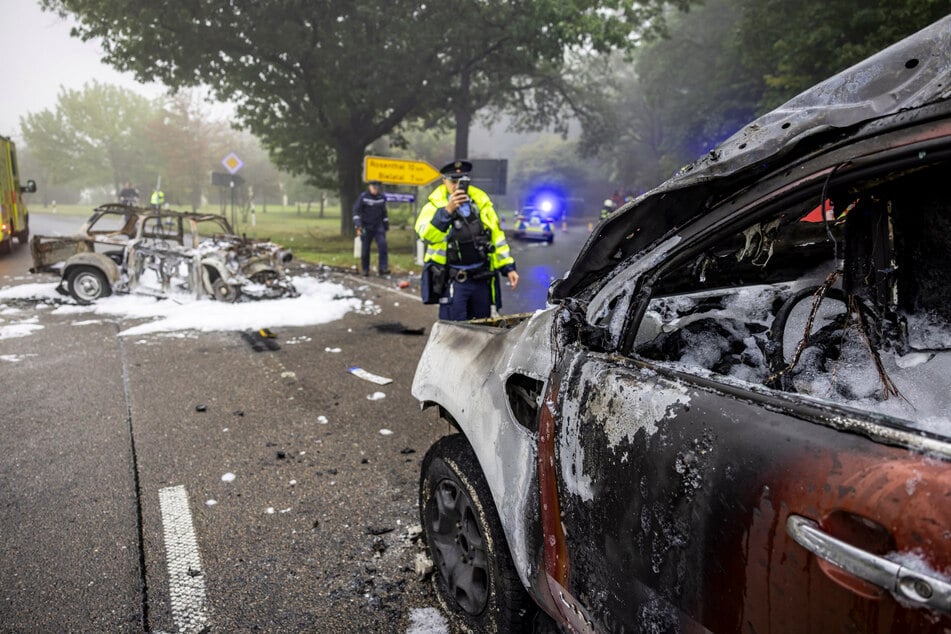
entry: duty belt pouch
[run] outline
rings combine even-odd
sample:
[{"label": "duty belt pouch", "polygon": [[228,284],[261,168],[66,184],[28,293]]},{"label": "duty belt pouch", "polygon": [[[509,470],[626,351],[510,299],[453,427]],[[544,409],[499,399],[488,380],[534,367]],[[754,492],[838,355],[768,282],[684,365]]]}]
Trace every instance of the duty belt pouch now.
[{"label": "duty belt pouch", "polygon": [[424,304],[437,304],[445,291],[448,280],[448,267],[432,262],[427,262],[424,265],[421,277],[421,296]]}]

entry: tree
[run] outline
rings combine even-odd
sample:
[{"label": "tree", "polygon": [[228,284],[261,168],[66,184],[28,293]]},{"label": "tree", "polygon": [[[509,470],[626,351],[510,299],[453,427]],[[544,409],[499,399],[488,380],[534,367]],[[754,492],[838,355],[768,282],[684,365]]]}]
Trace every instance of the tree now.
[{"label": "tree", "polygon": [[[447,111],[474,112],[482,104],[474,97],[480,89],[500,100],[511,84],[511,76],[542,60],[556,61],[566,46],[606,45],[626,40],[645,18],[659,17],[655,7],[664,4],[663,0],[636,2],[581,0],[489,0],[477,4],[464,1],[420,3],[408,0],[355,0],[348,2],[289,0],[236,0],[226,3],[179,0],[142,4],[131,12],[125,0],[42,0],[45,7],[76,15],[80,23],[75,32],[85,39],[102,37],[106,61],[121,70],[132,71],[141,80],[158,80],[173,88],[207,83],[221,99],[236,101],[238,117],[263,142],[280,168],[308,175],[313,186],[329,186],[335,180],[344,208],[351,206],[361,186],[362,159],[367,145],[389,133],[398,137],[400,124],[418,118],[437,120]],[[475,4],[485,8],[481,14],[488,22],[470,23]],[[352,234],[352,218],[342,214],[341,232]],[[469,74],[469,84],[457,84],[456,78]],[[469,85],[468,97],[457,89]],[[684,7],[690,0],[675,0]]]},{"label": "tree", "polygon": [[515,117],[520,130],[538,130],[552,126],[563,132],[569,119],[577,115],[572,84],[564,79],[566,60],[576,53],[604,54],[617,49],[630,50],[639,42],[654,39],[666,33],[665,7],[673,6],[685,11],[700,0],[642,0],[634,1],[600,0],[596,1],[576,0],[521,2],[506,0],[486,0],[476,3],[460,3],[460,22],[466,26],[464,38],[449,39],[445,52],[447,102],[447,114],[451,116],[455,127],[455,157],[468,156],[468,134],[475,113],[487,107]]},{"label": "tree", "polygon": [[81,90],[60,90],[55,111],[47,110],[29,114],[21,119],[21,128],[24,139],[37,161],[43,164],[56,184],[75,183],[81,187],[112,183],[117,193],[125,181],[135,182],[145,174],[151,161],[144,127],[157,110],[149,100],[114,86],[93,81]]},{"label": "tree", "polygon": [[581,151],[588,156],[598,156],[615,169],[611,177],[627,190],[644,191],[662,182],[683,165],[703,154],[754,117],[762,89],[760,80],[737,71],[741,66],[741,53],[736,44],[736,25],[741,9],[738,0],[710,0],[690,13],[673,16],[669,23],[669,37],[648,44],[635,51],[631,62],[626,62],[620,55],[586,60],[577,70],[573,83],[581,88],[578,111],[584,113]]},{"label": "tree", "polygon": [[553,187],[566,195],[579,196],[590,194],[587,190],[589,184],[596,184],[599,193],[606,185],[602,172],[601,165],[579,158],[575,142],[566,140],[555,134],[542,135],[537,141],[524,146],[518,151],[512,176],[512,189],[517,197],[523,197],[532,190],[542,187]]},{"label": "tree", "polygon": [[803,0],[793,3],[782,0],[742,0],[743,13],[739,32],[740,46],[744,52],[745,65],[751,74],[764,79],[765,89],[759,106],[762,111],[768,111],[816,83],[852,65],[947,15],[949,6],[946,0]]},{"label": "tree", "polygon": [[153,175],[150,184],[157,182],[157,176],[162,175],[162,188],[170,204],[189,205],[194,212],[201,206],[204,194],[210,187],[210,174],[219,165],[220,158],[227,154],[229,130],[225,124],[212,120],[196,91],[181,91],[165,99],[161,109],[148,125],[148,134],[152,151],[159,160],[160,169]]}]

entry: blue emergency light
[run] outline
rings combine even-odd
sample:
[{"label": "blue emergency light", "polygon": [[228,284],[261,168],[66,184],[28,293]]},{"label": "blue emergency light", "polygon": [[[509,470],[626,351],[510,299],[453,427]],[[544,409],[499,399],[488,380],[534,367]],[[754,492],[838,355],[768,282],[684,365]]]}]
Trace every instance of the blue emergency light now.
[{"label": "blue emergency light", "polygon": [[527,206],[536,209],[543,218],[548,221],[555,221],[559,219],[563,216],[565,209],[565,197],[561,191],[554,187],[550,186],[544,186],[536,189],[529,193],[527,197]]}]

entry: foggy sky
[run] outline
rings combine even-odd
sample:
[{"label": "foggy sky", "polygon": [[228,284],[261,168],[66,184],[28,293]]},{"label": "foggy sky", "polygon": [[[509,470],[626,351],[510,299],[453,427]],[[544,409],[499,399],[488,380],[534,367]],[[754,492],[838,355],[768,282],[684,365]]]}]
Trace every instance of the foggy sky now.
[{"label": "foggy sky", "polygon": [[61,87],[78,90],[86,83],[93,81],[121,86],[148,98],[159,97],[164,91],[161,86],[154,84],[145,85],[136,82],[130,74],[118,72],[99,61],[102,53],[98,43],[82,41],[69,35],[71,24],[52,13],[42,11],[37,0],[0,0],[0,59],[4,60],[4,87],[0,97],[0,135],[13,136],[15,140],[22,140],[19,135],[19,119],[26,114],[54,108]]},{"label": "foggy sky", "polygon": [[[161,96],[165,91],[159,83],[140,84],[128,73],[120,73],[100,61],[102,51],[98,41],[83,42],[69,35],[73,20],[64,20],[53,13],[41,11],[38,0],[0,0],[0,58],[7,62],[4,67],[4,90],[0,94],[0,135],[22,142],[20,134],[20,118],[46,109],[54,110],[61,88],[79,90],[92,81],[124,87],[135,93],[150,99]],[[470,157],[511,158],[519,146],[537,139],[537,134],[520,135],[507,133],[504,125],[487,130],[476,121],[470,133]],[[213,118],[226,119],[234,112],[226,105],[211,106]]]}]

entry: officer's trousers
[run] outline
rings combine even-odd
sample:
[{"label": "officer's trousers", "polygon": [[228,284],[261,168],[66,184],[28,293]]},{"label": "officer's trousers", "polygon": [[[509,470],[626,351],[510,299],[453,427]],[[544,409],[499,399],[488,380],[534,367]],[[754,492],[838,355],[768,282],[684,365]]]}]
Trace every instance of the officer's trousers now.
[{"label": "officer's trousers", "polygon": [[388,247],[386,239],[386,229],[381,223],[375,227],[369,228],[364,228],[361,234],[361,266],[364,273],[368,272],[370,268],[370,252],[373,240],[375,240],[379,249],[379,272],[383,274],[389,271],[388,262]]},{"label": "officer's trousers", "polygon": [[443,320],[458,321],[481,318],[488,318],[491,313],[492,298],[491,289],[492,277],[475,280],[468,280],[461,282],[452,279],[446,293],[439,303],[439,319]]}]

